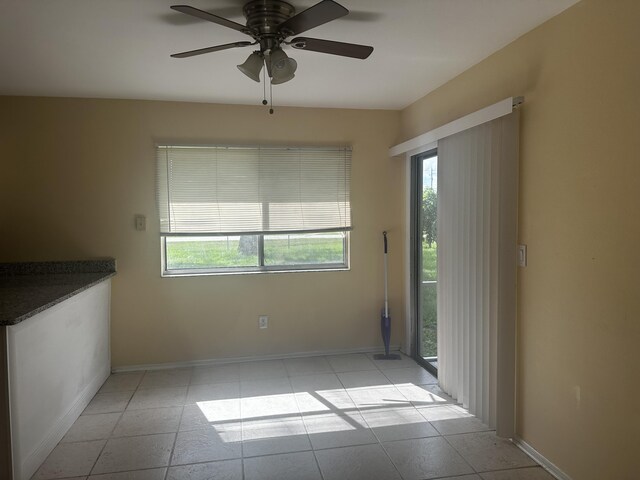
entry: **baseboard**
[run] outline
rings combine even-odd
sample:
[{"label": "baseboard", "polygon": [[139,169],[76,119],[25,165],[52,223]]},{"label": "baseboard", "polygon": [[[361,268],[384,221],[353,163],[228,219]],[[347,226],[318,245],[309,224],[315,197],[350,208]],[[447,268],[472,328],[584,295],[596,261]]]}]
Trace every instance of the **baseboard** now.
[{"label": "baseboard", "polygon": [[47,435],[37,447],[18,465],[14,466],[15,470],[16,480],[29,480],[67,432],[101,387],[109,375],[109,368],[107,367],[91,381],[91,383],[79,394],[71,407],[66,414],[59,418]]},{"label": "baseboard", "polygon": [[513,437],[513,443],[540,465],[549,473],[559,480],[572,480],[571,477],[564,472],[557,466],[536,450],[530,445],[519,437]]},{"label": "baseboard", "polygon": [[[158,370],[174,368],[178,368],[219,365],[220,364],[239,363],[252,361],[273,360],[330,355],[350,354],[361,353],[377,353],[384,352],[384,347],[360,347],[358,348],[300,352],[239,357],[232,357],[181,362],[176,362],[156,364],[146,364],[115,367],[111,370],[114,373],[131,372],[145,370]],[[399,351],[400,345],[393,345],[389,347],[391,351]]]}]

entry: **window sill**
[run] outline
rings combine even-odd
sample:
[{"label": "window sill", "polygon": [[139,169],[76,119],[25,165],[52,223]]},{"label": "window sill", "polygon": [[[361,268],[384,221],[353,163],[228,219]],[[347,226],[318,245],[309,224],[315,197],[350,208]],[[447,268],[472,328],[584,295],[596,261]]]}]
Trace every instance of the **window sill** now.
[{"label": "window sill", "polygon": [[236,270],[221,270],[219,271],[205,270],[201,272],[191,270],[179,271],[163,271],[160,276],[163,278],[195,277],[206,276],[219,276],[242,275],[252,275],[294,273],[337,272],[350,271],[350,266],[334,266],[336,267],[318,268],[314,268],[312,267],[303,269],[299,268],[291,269],[282,268],[276,269]]}]

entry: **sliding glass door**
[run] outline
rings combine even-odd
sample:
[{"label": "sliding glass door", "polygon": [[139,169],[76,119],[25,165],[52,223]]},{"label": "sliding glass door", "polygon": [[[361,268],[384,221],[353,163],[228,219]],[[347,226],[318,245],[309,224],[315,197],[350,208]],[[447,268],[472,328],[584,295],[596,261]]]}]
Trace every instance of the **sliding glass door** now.
[{"label": "sliding glass door", "polygon": [[412,162],[412,200],[413,246],[412,250],[413,280],[413,297],[415,325],[415,356],[418,361],[433,373],[437,374],[438,362],[437,339],[437,243],[436,239],[437,217],[437,165],[438,159],[436,149],[413,157]]}]

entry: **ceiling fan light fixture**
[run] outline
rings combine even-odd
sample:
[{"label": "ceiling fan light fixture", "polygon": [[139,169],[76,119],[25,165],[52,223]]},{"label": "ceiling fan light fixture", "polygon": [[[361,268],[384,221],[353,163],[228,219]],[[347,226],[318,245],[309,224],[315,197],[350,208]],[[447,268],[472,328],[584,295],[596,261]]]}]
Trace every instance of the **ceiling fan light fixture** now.
[{"label": "ceiling fan light fixture", "polygon": [[275,85],[284,83],[294,78],[297,67],[297,62],[293,59],[287,56],[287,55],[282,49],[278,48],[273,51],[270,56],[271,68],[271,75],[272,81],[271,83]]},{"label": "ceiling fan light fixture", "polygon": [[290,75],[282,76],[273,76],[271,82],[272,85],[276,85],[285,83],[291,80],[295,77],[295,74],[291,73]]},{"label": "ceiling fan light fixture", "polygon": [[248,77],[258,83],[261,81],[260,77],[260,73],[264,65],[264,58],[261,53],[257,52],[253,52],[242,65],[237,65],[238,69]]}]

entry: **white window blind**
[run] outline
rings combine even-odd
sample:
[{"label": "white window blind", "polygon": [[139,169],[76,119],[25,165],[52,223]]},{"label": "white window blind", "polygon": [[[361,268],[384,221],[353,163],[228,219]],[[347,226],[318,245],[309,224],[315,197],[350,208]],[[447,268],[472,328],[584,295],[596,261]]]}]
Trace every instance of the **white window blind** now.
[{"label": "white window blind", "polygon": [[334,231],[351,230],[350,184],[351,164],[351,150],[347,148],[196,146],[166,146],[157,147],[158,205],[162,235],[216,235]]}]

